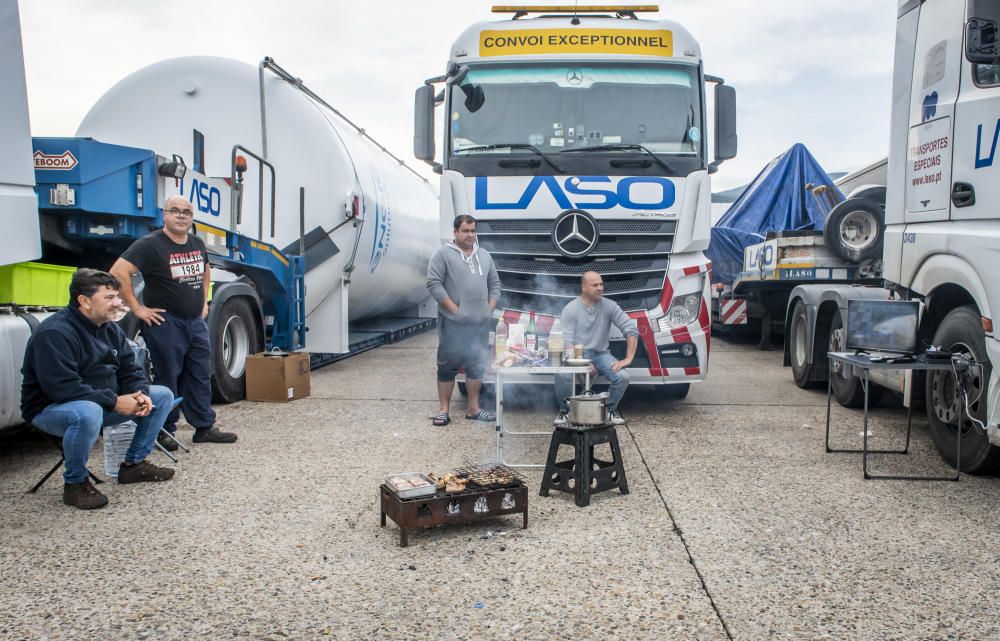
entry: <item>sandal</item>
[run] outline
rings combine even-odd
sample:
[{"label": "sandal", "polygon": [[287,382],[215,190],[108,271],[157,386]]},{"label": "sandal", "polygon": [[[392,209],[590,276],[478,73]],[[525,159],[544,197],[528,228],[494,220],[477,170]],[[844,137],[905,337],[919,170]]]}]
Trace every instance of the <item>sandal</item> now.
[{"label": "sandal", "polygon": [[496,420],[496,415],[493,413],[486,410],[480,410],[477,414],[469,415],[465,415],[465,419],[472,420],[483,422],[491,422]]},{"label": "sandal", "polygon": [[449,413],[443,412],[438,414],[431,417],[432,421],[432,425],[437,426],[447,426],[450,422],[450,418]]}]

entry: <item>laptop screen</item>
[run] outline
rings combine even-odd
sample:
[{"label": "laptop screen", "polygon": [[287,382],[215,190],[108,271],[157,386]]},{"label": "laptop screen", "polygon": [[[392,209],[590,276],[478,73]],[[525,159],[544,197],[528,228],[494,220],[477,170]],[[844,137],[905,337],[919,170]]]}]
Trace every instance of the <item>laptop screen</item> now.
[{"label": "laptop screen", "polygon": [[919,308],[919,301],[848,300],[848,312],[846,346],[848,350],[879,351],[903,354],[914,354],[917,350],[917,335]]}]

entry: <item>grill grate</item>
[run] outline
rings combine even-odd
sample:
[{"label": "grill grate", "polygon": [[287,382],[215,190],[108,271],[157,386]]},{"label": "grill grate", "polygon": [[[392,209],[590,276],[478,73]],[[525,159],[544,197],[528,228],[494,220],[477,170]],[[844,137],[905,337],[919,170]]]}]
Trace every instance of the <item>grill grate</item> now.
[{"label": "grill grate", "polygon": [[[513,292],[504,292],[501,303],[502,308],[525,312],[532,311],[542,314],[559,315],[565,305],[571,301],[579,292],[578,291],[571,296],[563,295],[532,295]],[[638,295],[607,295],[606,298],[615,301],[625,312],[651,309],[657,306],[659,302],[659,293],[644,296]]]},{"label": "grill grate", "polygon": [[585,260],[581,262],[577,261],[571,262],[567,259],[560,258],[554,261],[537,261],[527,258],[504,255],[498,255],[493,258],[499,272],[543,273],[554,275],[567,275],[578,276],[587,271],[593,270],[598,271],[603,275],[644,271],[666,271],[669,261],[665,258],[656,259],[646,258],[616,258],[606,261]]},{"label": "grill grate", "polygon": [[[666,254],[670,252],[673,237],[635,237],[631,236],[617,237],[602,236],[590,256],[618,256],[622,254]],[[479,244],[492,254],[525,254],[535,256],[562,256],[548,237],[514,236],[485,236],[479,235]]]},{"label": "grill grate", "polygon": [[[498,221],[477,221],[477,230],[479,235],[499,234],[503,233],[512,234],[551,234],[554,220],[534,220]],[[676,221],[631,221],[597,220],[598,231],[602,234],[629,233],[671,235],[675,232]]]},{"label": "grill grate", "polygon": [[501,464],[479,464],[467,462],[464,467],[458,468],[451,472],[457,477],[467,479],[475,486],[482,488],[490,488],[511,487],[524,484],[525,480],[524,476],[509,466]]},{"label": "grill grate", "polygon": [[[574,276],[565,276],[557,277],[541,274],[529,275],[505,273],[500,274],[501,283],[503,290],[511,290],[523,293],[563,296],[576,296],[580,291],[580,280]],[[634,277],[616,278],[604,278],[604,291],[605,295],[627,294],[644,291],[661,291],[663,280],[663,275],[646,276],[648,274],[639,274]]]}]

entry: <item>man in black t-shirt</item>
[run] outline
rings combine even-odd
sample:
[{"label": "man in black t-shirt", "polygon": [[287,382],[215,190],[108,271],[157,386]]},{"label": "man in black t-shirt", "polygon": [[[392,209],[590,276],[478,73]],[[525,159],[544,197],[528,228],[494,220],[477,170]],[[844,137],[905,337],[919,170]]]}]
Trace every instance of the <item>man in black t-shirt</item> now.
[{"label": "man in black t-shirt", "polygon": [[[214,426],[216,415],[211,406],[211,386],[212,358],[206,321],[210,272],[207,250],[203,240],[189,233],[193,226],[193,205],[181,196],[171,196],[163,203],[164,228],[135,241],[111,268],[111,272],[121,283],[121,296],[137,318],[145,323],[142,332],[152,360],[155,382],[169,388],[176,396],[183,396],[182,407],[186,420],[195,428],[193,442],[231,443],[237,440],[236,434],[223,432]],[[145,282],[144,305],[138,301],[131,285],[131,275],[140,272]],[[180,410],[175,409],[168,418],[164,427],[171,432],[175,432]],[[176,449],[177,445],[165,437],[159,442],[168,449]]]}]

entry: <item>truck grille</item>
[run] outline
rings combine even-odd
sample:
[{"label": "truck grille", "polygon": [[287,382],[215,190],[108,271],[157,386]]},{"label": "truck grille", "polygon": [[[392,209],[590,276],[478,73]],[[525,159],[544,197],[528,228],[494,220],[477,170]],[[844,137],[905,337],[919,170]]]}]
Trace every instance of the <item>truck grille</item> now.
[{"label": "truck grille", "polygon": [[563,306],[579,294],[580,275],[589,269],[601,273],[605,282],[605,295],[627,311],[650,309],[657,305],[667,271],[676,225],[675,221],[617,221],[597,220],[601,239],[594,251],[584,259],[565,258],[551,242],[552,220],[506,220],[502,221],[479,221],[478,226],[479,245],[491,253],[500,276],[503,292],[501,304],[504,308],[552,314],[558,314]]}]

